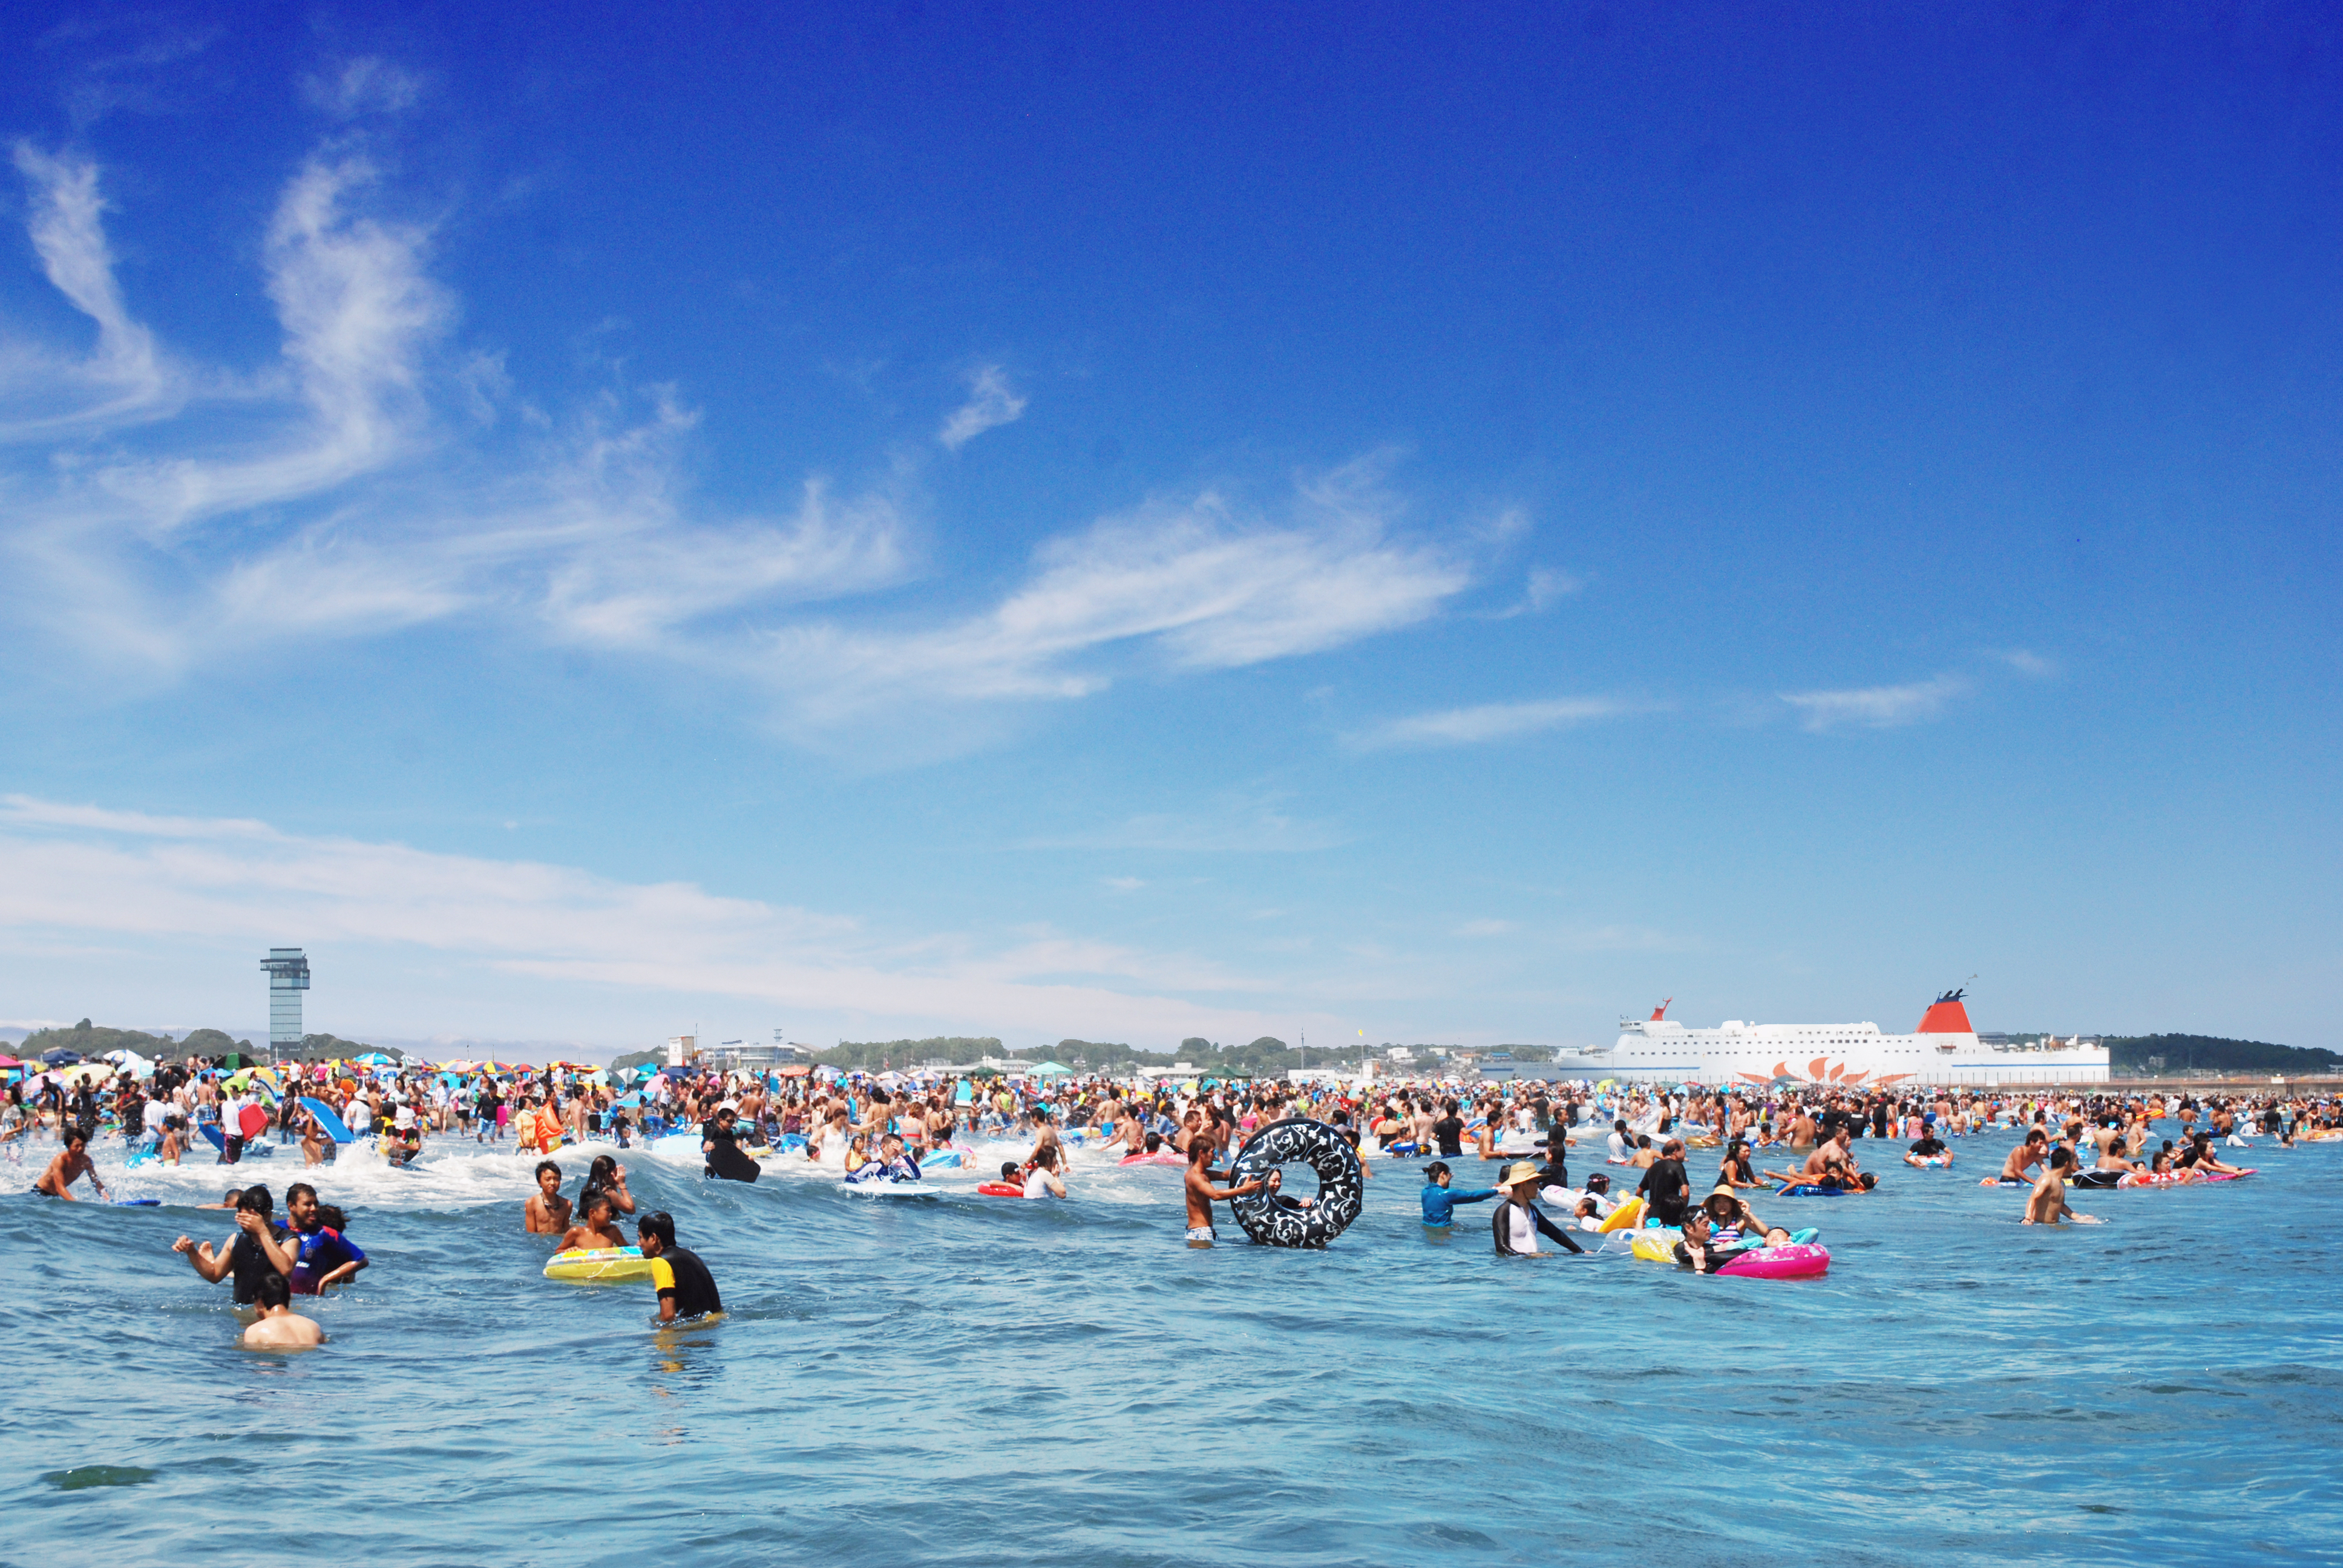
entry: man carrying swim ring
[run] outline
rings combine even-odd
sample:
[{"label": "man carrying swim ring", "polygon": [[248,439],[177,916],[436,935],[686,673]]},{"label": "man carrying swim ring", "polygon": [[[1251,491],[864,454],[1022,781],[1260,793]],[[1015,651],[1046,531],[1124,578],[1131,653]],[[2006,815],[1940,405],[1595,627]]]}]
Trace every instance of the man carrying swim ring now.
[{"label": "man carrying swim ring", "polygon": [[1186,1239],[1192,1242],[1208,1243],[1216,1240],[1211,1205],[1216,1201],[1226,1201],[1266,1190],[1273,1192],[1279,1183],[1278,1173],[1223,1189],[1212,1185],[1210,1160],[1217,1146],[1210,1135],[1192,1138],[1184,1182],[1187,1219]]},{"label": "man carrying swim ring", "polygon": [[652,1262],[651,1278],[658,1294],[659,1322],[663,1324],[721,1314],[723,1309],[718,1289],[708,1268],[695,1253],[676,1244],[672,1217],[663,1211],[641,1216],[637,1221],[639,1250]]}]

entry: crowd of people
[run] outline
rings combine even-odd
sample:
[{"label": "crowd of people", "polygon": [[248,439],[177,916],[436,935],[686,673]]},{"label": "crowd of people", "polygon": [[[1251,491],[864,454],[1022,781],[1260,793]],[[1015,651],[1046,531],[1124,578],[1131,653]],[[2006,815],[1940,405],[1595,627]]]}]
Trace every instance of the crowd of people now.
[{"label": "crowd of people", "polygon": [[[266,1070],[188,1060],[138,1074],[41,1075],[10,1084],[0,1102],[0,1146],[17,1162],[42,1152],[35,1192],[70,1200],[77,1184],[107,1198],[89,1147],[107,1132],[125,1140],[133,1159],[178,1164],[206,1126],[215,1163],[233,1165],[297,1146],[306,1166],[330,1164],[358,1142],[391,1164],[414,1162],[435,1139],[503,1145],[538,1157],[521,1225],[567,1249],[639,1249],[668,1322],[720,1312],[720,1295],[705,1261],[676,1241],[672,1217],[639,1209],[615,1153],[595,1153],[574,1199],[555,1154],[589,1143],[622,1150],[661,1138],[695,1145],[708,1177],[752,1181],[777,1161],[834,1168],[847,1181],[919,1182],[934,1167],[972,1163],[982,1141],[1021,1150],[981,1192],[1068,1199],[1075,1148],[1125,1163],[1180,1164],[1191,1242],[1215,1241],[1214,1206],[1280,1187],[1277,1174],[1232,1181],[1231,1155],[1261,1128],[1295,1117],[1326,1124],[1361,1157],[1363,1175],[1393,1161],[1422,1161],[1422,1221],[1431,1235],[1449,1231],[1458,1205],[1490,1201],[1493,1249],[1504,1256],[1582,1249],[1633,1202],[1639,1222],[1669,1227],[1686,1267],[1714,1268],[1729,1243],[1785,1241],[1791,1232],[1758,1218],[1748,1192],[1872,1194],[1893,1166],[1952,1167],[1959,1141],[1993,1128],[2020,1135],[1985,1184],[2026,1188],[2026,1223],[2093,1222],[2068,1202],[2076,1188],[2187,1184],[2247,1173],[2221,1154],[2258,1136],[2280,1142],[2343,1140],[2334,1098],[2266,1091],[2202,1097],[2115,1084],[2081,1091],[1918,1089],[1887,1092],[1790,1084],[1746,1089],[1525,1083],[1184,1081],[668,1069],[623,1075],[568,1064],[524,1070],[334,1063]],[[214,1207],[233,1211],[235,1231],[216,1245],[180,1237],[176,1250],[254,1315],[246,1342],[274,1347],[316,1342],[297,1300],[356,1279],[369,1264],[342,1212],[295,1181],[279,1220],[266,1184],[232,1187]],[[1717,1167],[1703,1196],[1689,1170],[1696,1151],[1714,1151]],[[1475,1161],[1498,1171],[1485,1186],[1458,1186],[1457,1167]]]}]

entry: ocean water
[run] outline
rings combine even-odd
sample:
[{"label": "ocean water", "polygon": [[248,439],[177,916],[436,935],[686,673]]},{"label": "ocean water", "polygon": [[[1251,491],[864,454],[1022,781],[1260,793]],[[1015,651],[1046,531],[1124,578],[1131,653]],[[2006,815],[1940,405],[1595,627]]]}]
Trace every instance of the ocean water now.
[{"label": "ocean water", "polygon": [[[0,1198],[0,1291],[12,1374],[0,1447],[11,1481],[0,1562],[500,1563],[702,1563],[1187,1564],[2284,1563],[2342,1562],[2343,1309],[2336,1264],[2343,1146],[2254,1151],[2255,1179],[2197,1191],[2076,1194],[2107,1226],[2044,1231],[2017,1224],[2023,1193],[1976,1187],[2009,1140],[1970,1138],[1952,1171],[1891,1171],[1872,1198],[1758,1201],[1766,1217],[1821,1226],[1833,1270],[1814,1282],[1702,1278],[1624,1257],[1497,1259],[1479,1205],[1445,1238],[1420,1227],[1413,1165],[1376,1162],[1363,1219],[1324,1253],[1184,1244],[1177,1170],[1077,1162],[1068,1203],[978,1198],[979,1171],[940,1176],[934,1201],[873,1200],[803,1168],[748,1186],[705,1181],[694,1159],[628,1151],[632,1185],[714,1269],[730,1312],[709,1325],[657,1331],[649,1287],[560,1285],[539,1276],[551,1242],[520,1231],[529,1161],[442,1141],[414,1173],[358,1159],[310,1175],[375,1261],[357,1286],[315,1307],[331,1342],[296,1357],[241,1352],[228,1298],[167,1250],[175,1235],[224,1239],[228,1217],[173,1205],[216,1200],[228,1177],[214,1165],[106,1171],[124,1194],[164,1198],[159,1210]],[[290,1149],[238,1174],[282,1189],[303,1175]],[[21,1192],[33,1166],[0,1168]]]}]

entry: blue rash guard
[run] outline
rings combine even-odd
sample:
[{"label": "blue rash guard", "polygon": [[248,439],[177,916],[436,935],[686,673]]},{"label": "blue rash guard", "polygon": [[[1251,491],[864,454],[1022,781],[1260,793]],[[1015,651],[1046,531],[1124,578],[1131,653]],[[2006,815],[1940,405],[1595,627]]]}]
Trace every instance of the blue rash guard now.
[{"label": "blue rash guard", "polygon": [[1442,1186],[1435,1182],[1426,1182],[1421,1193],[1423,1223],[1428,1226],[1449,1227],[1453,1222],[1453,1208],[1454,1204],[1484,1201],[1499,1196],[1497,1190],[1460,1191]]}]

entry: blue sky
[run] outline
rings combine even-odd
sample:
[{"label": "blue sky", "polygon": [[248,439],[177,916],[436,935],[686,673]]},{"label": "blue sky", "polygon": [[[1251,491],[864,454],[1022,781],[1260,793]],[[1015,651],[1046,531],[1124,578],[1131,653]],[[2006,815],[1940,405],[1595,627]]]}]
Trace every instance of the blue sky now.
[{"label": "blue sky", "polygon": [[916,3],[705,14],[271,6],[15,13],[0,62],[11,259],[0,266],[0,1018],[265,1028],[262,949],[309,948],[312,1026],[354,1036],[645,1042],[675,1030],[816,1040],[953,1031],[1169,1046],[1181,1038],[1583,1042],[1668,995],[1684,1018],[1912,1024],[1936,990],[1969,980],[1980,1028],[2183,1030],[2337,1045],[2338,545],[2343,47],[2318,9],[1642,6],[1194,8],[1165,15]]}]

